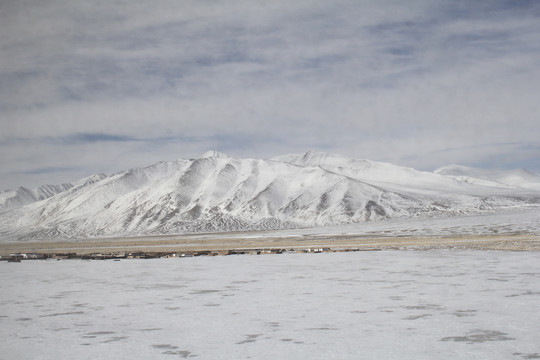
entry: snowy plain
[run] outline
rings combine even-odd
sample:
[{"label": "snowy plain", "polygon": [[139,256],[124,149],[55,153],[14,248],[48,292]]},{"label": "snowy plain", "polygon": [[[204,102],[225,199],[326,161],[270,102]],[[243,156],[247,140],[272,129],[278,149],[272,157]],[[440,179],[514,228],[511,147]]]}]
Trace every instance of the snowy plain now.
[{"label": "snowy plain", "polygon": [[0,263],[0,359],[146,359],[150,358],[251,359],[540,359],[540,252],[511,252],[436,250],[431,251],[384,251],[374,252],[178,258],[171,259],[106,261],[24,261],[20,263]]}]

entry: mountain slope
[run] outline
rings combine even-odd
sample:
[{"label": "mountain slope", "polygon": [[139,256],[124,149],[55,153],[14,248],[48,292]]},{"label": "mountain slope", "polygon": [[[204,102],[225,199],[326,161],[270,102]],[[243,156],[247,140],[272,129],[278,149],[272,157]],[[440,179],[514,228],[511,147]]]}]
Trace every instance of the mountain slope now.
[{"label": "mountain slope", "polygon": [[73,183],[68,183],[57,185],[45,185],[32,189],[28,189],[24,187],[20,187],[15,190],[7,190],[0,192],[0,212],[16,208],[35,202],[50,198],[55,195],[73,188],[77,189],[79,188],[100,180],[107,176],[103,174],[96,174]]},{"label": "mountain slope", "polygon": [[68,183],[67,184],[55,185],[44,185],[34,189],[29,189],[24,187],[20,187],[15,190],[7,190],[0,193],[0,211],[4,211],[22,206],[54,196],[56,194],[67,190],[73,187],[73,185]]},{"label": "mountain slope", "polygon": [[462,182],[499,187],[522,188],[540,191],[540,176],[534,174],[524,169],[506,170],[490,170],[480,169],[456,165],[449,165],[435,170],[435,173],[449,177]]},{"label": "mountain slope", "polygon": [[245,230],[319,226],[370,221],[399,217],[448,215],[489,211],[504,208],[539,204],[540,193],[534,189],[508,185],[504,187],[462,181],[453,175],[424,172],[389,164],[312,152],[299,155],[288,155],[268,160],[231,158],[218,152],[208,152],[196,159],[161,162],[144,168],[127,170],[107,177],[101,176],[79,182],[51,197],[0,213],[0,236],[21,239],[61,238]]}]

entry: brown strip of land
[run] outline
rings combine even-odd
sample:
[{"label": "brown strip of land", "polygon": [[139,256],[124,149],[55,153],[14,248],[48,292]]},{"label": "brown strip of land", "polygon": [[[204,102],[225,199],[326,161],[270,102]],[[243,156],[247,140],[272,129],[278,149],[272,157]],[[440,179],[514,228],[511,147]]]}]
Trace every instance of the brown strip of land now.
[{"label": "brown strip of land", "polygon": [[11,254],[42,254],[46,255],[57,254],[70,254],[79,256],[91,254],[98,254],[107,255],[136,253],[141,254],[147,254],[151,257],[163,254],[173,254],[179,256],[193,254],[217,254],[294,251],[300,252],[313,251],[358,251],[392,249],[440,249],[508,250],[515,251],[540,251],[540,236],[519,234],[479,236],[437,237],[366,237],[350,235],[320,235],[283,237],[269,236],[251,237],[247,236],[243,237],[241,233],[225,235],[186,235],[149,237],[92,239],[65,241],[17,242],[0,243],[0,256],[6,257]]}]

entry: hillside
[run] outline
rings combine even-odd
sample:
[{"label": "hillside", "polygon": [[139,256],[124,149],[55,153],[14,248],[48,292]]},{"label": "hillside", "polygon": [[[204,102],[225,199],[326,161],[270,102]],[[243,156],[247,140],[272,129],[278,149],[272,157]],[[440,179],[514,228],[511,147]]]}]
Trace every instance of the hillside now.
[{"label": "hillside", "polygon": [[269,160],[232,158],[212,150],[195,159],[182,159],[158,163],[147,167],[123,171],[109,176],[97,175],[66,186],[50,196],[19,204],[0,213],[0,236],[6,239],[26,240],[52,238],[73,238],[84,237],[273,229],[334,225],[377,221],[392,218],[447,216],[499,211],[505,209],[538,206],[540,202],[540,181],[536,175],[520,171],[490,173],[470,170],[457,172],[456,167],[427,172],[386,163],[353,159],[316,152],[278,157]]}]

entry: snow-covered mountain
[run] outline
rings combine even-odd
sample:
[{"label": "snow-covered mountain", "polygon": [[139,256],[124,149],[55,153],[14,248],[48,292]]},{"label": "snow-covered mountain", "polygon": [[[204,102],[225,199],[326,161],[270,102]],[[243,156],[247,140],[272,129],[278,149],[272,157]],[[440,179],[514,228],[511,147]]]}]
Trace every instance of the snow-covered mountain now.
[{"label": "snow-covered mountain", "polygon": [[435,170],[435,173],[447,176],[460,181],[476,184],[499,187],[516,187],[540,191],[540,176],[523,169],[507,170],[492,170],[480,169],[457,165],[449,165]]},{"label": "snow-covered mountain", "polygon": [[34,202],[48,198],[73,187],[69,182],[65,184],[55,185],[45,185],[32,189],[21,187],[15,190],[8,190],[0,192],[0,211],[16,208]]},{"label": "snow-covered mountain", "polygon": [[6,190],[0,192],[0,212],[16,208],[35,202],[49,198],[57,194],[73,188],[78,188],[100,180],[106,176],[103,174],[98,174],[80,180],[74,183],[66,183],[58,185],[45,185],[32,189],[21,187],[15,190]]},{"label": "snow-covered mountain", "polygon": [[53,196],[0,213],[0,238],[33,239],[179,233],[307,227],[382,220],[386,218],[432,216],[487,212],[513,207],[540,206],[540,180],[531,173],[513,172],[508,176],[486,172],[480,177],[472,177],[472,169],[464,174],[453,171],[454,167],[444,168],[432,173],[380,162],[352,159],[316,152],[278,157],[269,160],[232,158],[212,150],[195,159],[161,162],[144,168],[127,170],[110,176],[96,175],[67,186]]}]

